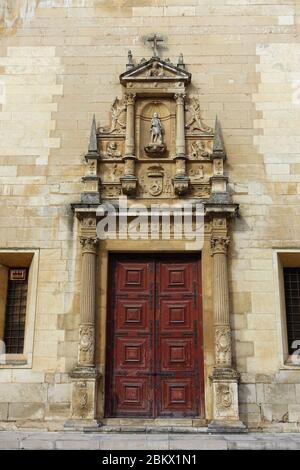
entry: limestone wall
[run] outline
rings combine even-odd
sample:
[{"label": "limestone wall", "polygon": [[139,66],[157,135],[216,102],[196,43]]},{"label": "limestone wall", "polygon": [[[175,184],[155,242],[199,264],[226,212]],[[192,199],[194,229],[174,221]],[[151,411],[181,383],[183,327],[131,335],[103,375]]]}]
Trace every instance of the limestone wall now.
[{"label": "limestone wall", "polygon": [[300,135],[299,131],[300,89],[300,4],[296,0],[0,0],[0,248],[40,249],[33,359],[32,369],[0,367],[0,419],[13,421],[17,419],[62,420],[68,417],[70,392],[67,373],[76,362],[79,309],[79,274],[77,230],[69,204],[79,200],[83,165],[92,117],[95,112],[98,125],[106,125],[111,102],[121,93],[118,77],[125,69],[127,50],[131,48],[135,61],[152,54],[144,42],[144,37],[156,31],[165,37],[163,56],[175,61],[182,51],[189,72],[193,75],[193,93],[199,93],[205,121],[212,126],[217,112],[222,124],[228,157],[227,168],[233,200],[240,204],[240,218],[234,223],[230,256],[230,281],[235,359],[242,378],[241,397],[243,418],[253,426],[289,426],[296,429],[300,416],[300,370],[285,370],[283,363],[275,248],[299,249]]}]

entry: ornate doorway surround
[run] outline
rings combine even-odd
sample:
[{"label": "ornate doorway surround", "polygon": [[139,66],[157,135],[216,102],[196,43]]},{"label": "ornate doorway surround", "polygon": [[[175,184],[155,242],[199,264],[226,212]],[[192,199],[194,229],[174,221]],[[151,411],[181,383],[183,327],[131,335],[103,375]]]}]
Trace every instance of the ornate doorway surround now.
[{"label": "ornate doorway surround", "polygon": [[105,296],[110,287],[107,282],[109,252],[151,252],[156,251],[177,252],[194,251],[184,242],[142,241],[98,240],[96,226],[99,219],[97,208],[100,203],[110,202],[118,212],[119,196],[127,196],[128,201],[141,201],[148,207],[154,202],[165,201],[173,203],[184,200],[193,204],[200,202],[204,204],[204,244],[199,249],[202,253],[204,362],[205,402],[205,417],[211,432],[242,432],[245,428],[239,419],[238,392],[238,375],[232,364],[231,338],[227,264],[230,222],[237,214],[238,206],[231,202],[227,186],[228,179],[224,172],[226,157],[220,124],[216,118],[214,130],[205,124],[201,115],[198,97],[189,93],[191,74],[187,72],[181,54],[176,66],[168,60],[161,60],[155,51],[154,56],[135,65],[129,52],[126,70],[120,77],[123,93],[122,98],[116,98],[111,108],[111,124],[106,128],[97,127],[95,117],[92,123],[89,149],[86,158],[86,173],[83,179],[81,202],[71,205],[79,222],[79,239],[82,247],[81,268],[81,295],[78,364],[71,374],[73,382],[72,413],[72,424],[81,426],[96,425],[104,415],[106,327],[107,310]]}]

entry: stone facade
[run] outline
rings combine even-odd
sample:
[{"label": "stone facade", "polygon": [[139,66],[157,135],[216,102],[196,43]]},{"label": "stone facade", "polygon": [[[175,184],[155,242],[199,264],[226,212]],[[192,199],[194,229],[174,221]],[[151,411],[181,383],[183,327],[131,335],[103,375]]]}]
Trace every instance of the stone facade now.
[{"label": "stone facade", "polygon": [[[282,291],[281,265],[290,265],[289,255],[297,264],[299,259],[299,197],[300,179],[299,128],[299,47],[300,8],[298,0],[259,2],[246,1],[190,0],[107,1],[103,0],[3,0],[0,7],[0,227],[1,255],[34,252],[37,272],[28,330],[32,337],[32,346],[27,345],[27,355],[23,362],[0,363],[0,419],[2,428],[22,427],[32,422],[41,428],[58,429],[73,420],[101,418],[101,412],[90,411],[102,408],[103,398],[94,383],[102,381],[89,368],[95,364],[103,374],[105,363],[105,302],[103,290],[110,242],[101,243],[97,265],[98,275],[95,290],[90,286],[89,298],[82,298],[82,269],[91,276],[94,227],[82,227],[82,221],[74,216],[70,205],[80,200],[85,186],[87,194],[96,193],[97,175],[93,175],[93,141],[89,138],[94,113],[97,127],[105,129],[116,97],[121,97],[119,78],[126,68],[128,48],[138,62],[152,54],[146,38],[155,31],[164,38],[164,45],[158,45],[162,59],[169,57],[176,64],[179,53],[183,53],[186,71],[192,74],[193,93],[198,96],[205,123],[212,128],[217,114],[222,126],[227,155],[224,171],[228,179],[232,203],[239,205],[239,216],[231,224],[228,254],[228,298],[218,319],[208,272],[204,288],[204,320],[207,326],[204,342],[207,368],[205,401],[207,423],[215,418],[213,403],[237,403],[234,374],[225,382],[216,374],[210,382],[216,357],[225,366],[233,367],[240,374],[239,395],[239,417],[249,428],[299,431],[300,413],[300,368],[287,362]],[[213,245],[214,254],[209,253],[211,232],[206,241],[206,262],[212,278],[213,267],[224,273],[217,239]],[[135,181],[131,178],[134,161],[128,156],[122,185],[131,195],[135,190]],[[92,295],[100,299],[93,318],[88,303]],[[118,159],[119,138],[117,147],[106,147],[107,156]],[[231,327],[232,353],[229,360],[226,340]],[[219,238],[227,237],[227,231],[215,231]],[[150,241],[138,249],[151,250]],[[95,322],[96,340],[89,329]],[[130,157],[131,143],[128,138],[126,152]],[[96,341],[95,360],[90,346]],[[214,343],[224,345],[214,352]],[[89,369],[83,381],[82,368]],[[86,157],[91,164],[86,174]],[[177,139],[176,145],[179,149],[183,140]],[[213,341],[221,335],[225,341]],[[86,251],[82,252],[79,236]],[[180,175],[180,162],[175,166]]]}]

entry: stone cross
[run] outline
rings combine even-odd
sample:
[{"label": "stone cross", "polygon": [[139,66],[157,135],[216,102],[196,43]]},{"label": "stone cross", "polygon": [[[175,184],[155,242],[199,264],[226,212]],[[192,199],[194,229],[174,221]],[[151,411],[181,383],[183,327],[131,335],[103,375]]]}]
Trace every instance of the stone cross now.
[{"label": "stone cross", "polygon": [[153,44],[151,46],[153,50],[153,57],[159,57],[158,54],[158,44],[159,42],[163,42],[163,39],[158,37],[155,33],[154,35],[147,38],[147,41],[151,43],[152,42]]}]

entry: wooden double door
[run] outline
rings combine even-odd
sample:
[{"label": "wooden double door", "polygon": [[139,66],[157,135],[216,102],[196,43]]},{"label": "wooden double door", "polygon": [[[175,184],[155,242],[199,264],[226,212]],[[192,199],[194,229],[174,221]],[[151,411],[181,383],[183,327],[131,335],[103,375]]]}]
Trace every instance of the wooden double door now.
[{"label": "wooden double door", "polygon": [[200,259],[191,256],[177,255],[165,257],[161,255],[148,257],[133,255],[121,255],[111,257],[108,290],[107,368],[106,377],[106,417],[180,417],[203,416],[203,376]]}]

